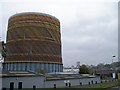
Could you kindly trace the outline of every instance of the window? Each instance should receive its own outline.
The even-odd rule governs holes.
[[[20,63],[18,63],[18,69],[16,70],[20,70]]]
[[[41,69],[44,69],[44,63],[41,63]]]
[[[52,64],[51,63],[49,64],[50,68],[49,66],[50,71],[51,73],[53,69],[52,68]]]
[[[29,63],[25,63],[25,71],[27,71],[27,64]]]
[[[8,64],[8,70],[10,70],[10,64]]]
[[[53,71],[54,73],[56,69],[55,68],[55,64],[53,64]]]
[[[31,70],[34,71],[34,63],[31,63]]]
[[[50,65],[51,64],[47,63],[48,64],[48,68],[47,71],[50,72]]]
[[[6,68],[8,71],[8,64],[5,65],[7,65]]]
[[[21,66],[22,70],[25,70],[25,63],[22,63],[22,68]]]
[[[30,63],[26,63],[27,69],[28,70],[30,70]]]
[[[39,68],[39,63],[36,63],[36,70],[35,68],[36,72]]]
[[[11,63],[11,70],[14,70],[14,65],[15,64]]]
[[[16,63],[16,70],[18,70],[18,63]]]
[[[10,65],[9,70],[13,70],[10,68],[12,68],[11,63],[8,65]]]

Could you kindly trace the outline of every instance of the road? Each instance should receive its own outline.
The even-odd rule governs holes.
[[[116,86],[118,87],[107,88],[109,89],[103,89],[106,90],[120,90],[120,86]]]

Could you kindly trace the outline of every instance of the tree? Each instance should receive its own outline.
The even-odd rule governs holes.
[[[37,73],[44,74],[46,73],[46,70],[40,69],[41,68],[37,69]]]
[[[86,65],[82,64],[84,65],[80,66],[79,71],[80,74],[89,74],[89,69]]]
[[[5,58],[7,53],[6,45],[3,40],[1,43],[2,44],[1,51],[0,51],[2,55],[3,58]]]

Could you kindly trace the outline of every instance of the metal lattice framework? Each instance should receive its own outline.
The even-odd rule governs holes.
[[[57,63],[62,64],[61,49],[61,39],[60,28],[60,24],[59,20],[54,17],[50,15],[38,13],[21,13],[23,14],[19,14],[12,16],[9,20],[8,24],[7,39],[6,45],[7,51],[7,55],[5,59],[5,62],[9,63],[10,62],[42,62]]]

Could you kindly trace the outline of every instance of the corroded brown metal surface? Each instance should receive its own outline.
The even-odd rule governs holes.
[[[7,50],[7,57],[5,58],[5,62],[45,62],[54,63],[58,63],[62,64],[61,49],[61,39],[60,28],[60,24],[59,20],[52,16],[44,14],[38,13],[25,13],[21,14],[15,15],[10,18],[8,23],[7,40],[6,44]]]

